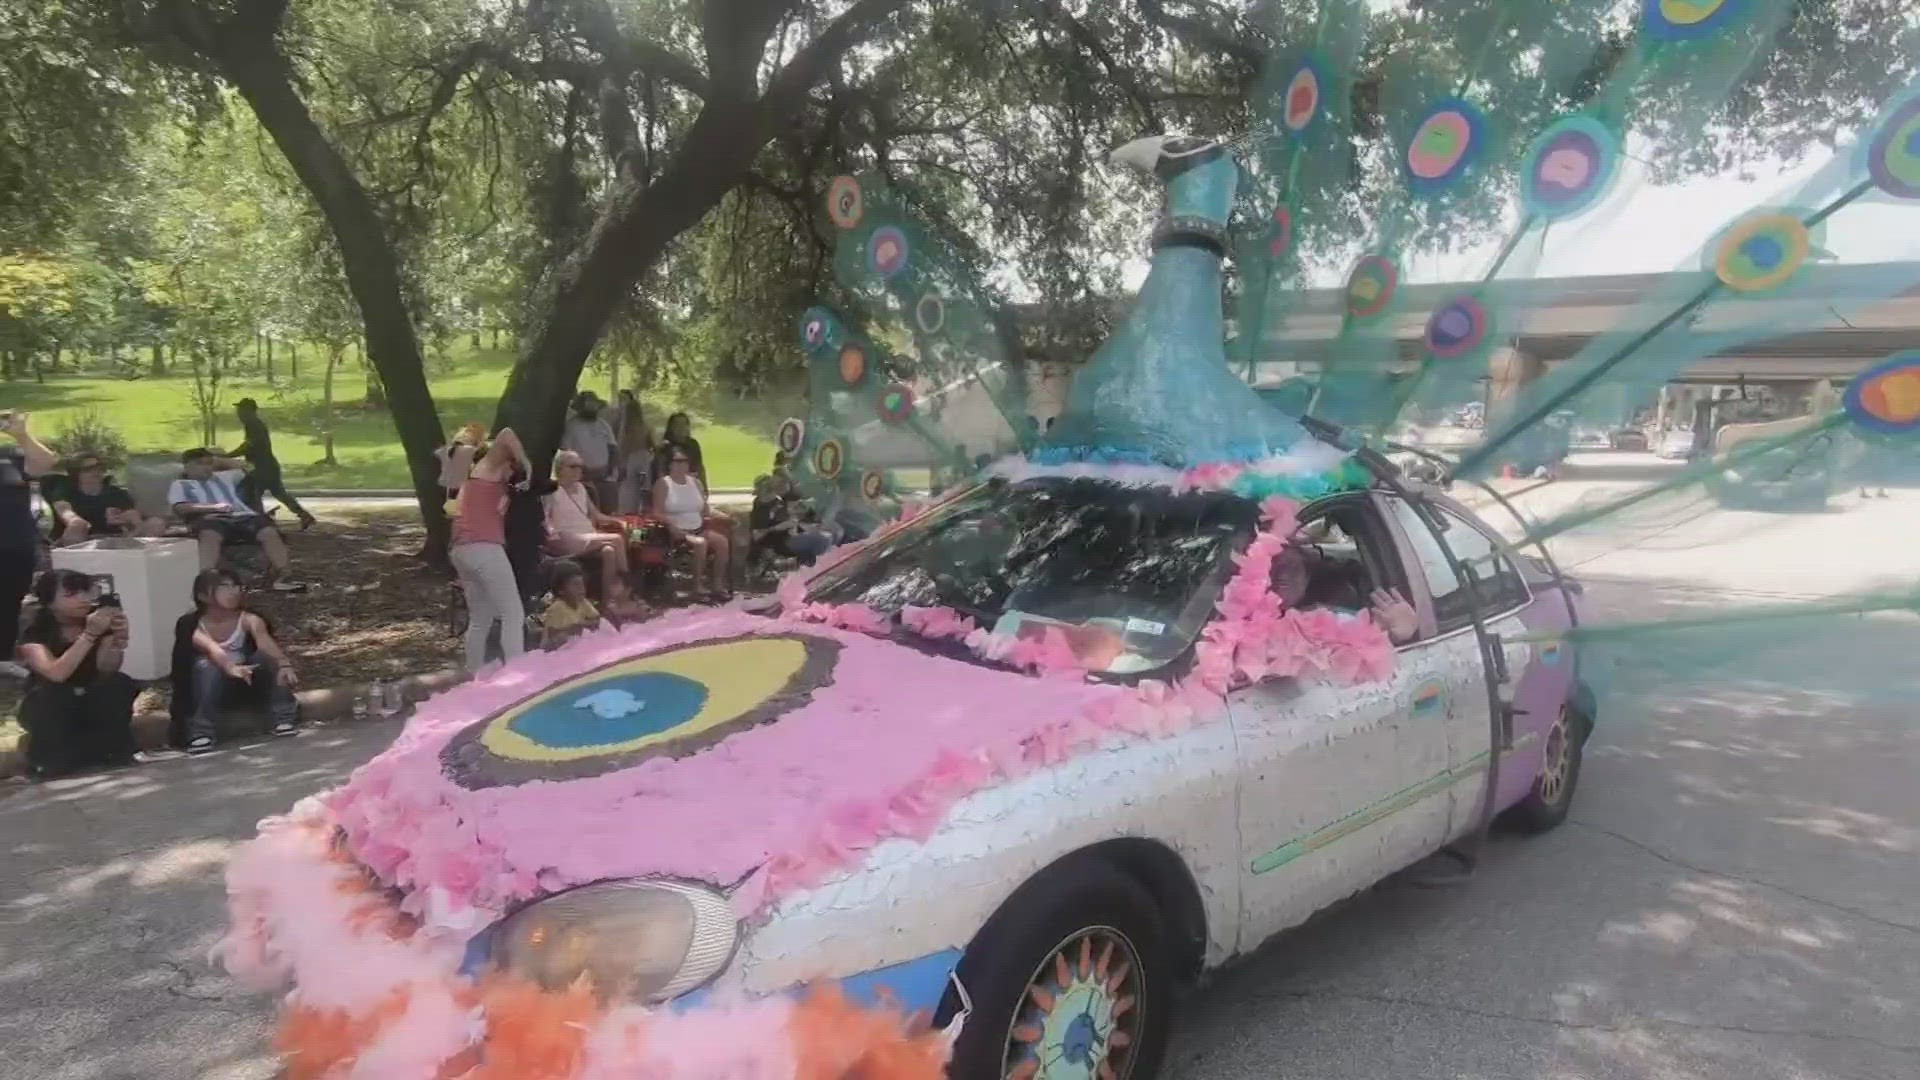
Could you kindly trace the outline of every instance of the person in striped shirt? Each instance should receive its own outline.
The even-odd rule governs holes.
[[[184,475],[171,483],[167,499],[175,512],[197,536],[203,570],[217,567],[223,546],[228,542],[258,541],[270,564],[270,587],[281,592],[301,592],[304,587],[285,578],[291,560],[283,536],[270,519],[250,508],[239,489],[247,474],[242,462],[215,456],[211,450],[200,448],[186,451],[182,457]]]

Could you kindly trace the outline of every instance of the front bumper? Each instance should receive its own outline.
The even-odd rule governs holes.
[[[834,983],[761,999],[714,995],[664,1008],[601,1005],[584,987],[558,994],[500,976],[473,981],[460,975],[465,943],[427,933],[333,844],[334,826],[322,804],[309,799],[287,817],[269,820],[228,867],[231,926],[217,956],[238,981],[260,990],[287,989],[276,1046],[285,1059],[287,1080],[720,1080],[828,1080],[840,1077],[934,1080],[943,1076],[949,1040],[884,1003],[860,1005]]]

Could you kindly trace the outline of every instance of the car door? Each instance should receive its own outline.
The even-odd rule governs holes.
[[[1427,642],[1439,677],[1446,681],[1450,699],[1444,718],[1447,735],[1452,810],[1450,834],[1456,836],[1472,831],[1480,822],[1485,796],[1485,779],[1493,745],[1492,710],[1480,641],[1474,629],[1475,592],[1457,573],[1422,516],[1398,496],[1382,496],[1403,542],[1409,571],[1418,576],[1426,602],[1422,620],[1430,619],[1431,638]],[[1484,621],[1504,662],[1494,673],[1503,699],[1511,700],[1513,678],[1528,669],[1531,647],[1515,640],[1528,632],[1519,615],[1530,602],[1530,591],[1507,546],[1460,506],[1437,498],[1429,503],[1453,556],[1475,573]],[[1502,754],[1524,749],[1535,734],[1530,729],[1505,733]],[[1501,789],[1510,790],[1515,778],[1503,767]]]
[[[1446,727],[1435,711],[1445,703],[1431,697],[1439,671],[1429,651],[1417,644],[1403,650],[1388,681],[1343,688],[1315,680],[1273,679],[1235,692],[1228,701],[1243,764],[1238,802],[1243,875],[1241,948],[1248,948],[1427,854],[1445,842],[1452,808],[1444,780],[1450,751]],[[1371,495],[1356,495],[1311,506],[1301,515],[1304,523],[1337,508],[1365,523],[1359,542],[1375,584],[1408,587],[1391,527]]]

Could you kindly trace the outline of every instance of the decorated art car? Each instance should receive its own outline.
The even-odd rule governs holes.
[[[1313,913],[1479,829],[1495,812],[1528,829],[1550,828],[1567,814],[1592,716],[1558,636],[1577,618],[1575,588],[1437,491],[1378,481],[1344,452],[1316,442],[1268,464],[1165,476],[1017,460],[783,589],[771,610],[691,612],[520,659],[427,702],[393,745],[334,790],[269,823],[230,867],[229,970],[259,985],[289,987],[280,1039],[291,1077],[937,1077],[1150,1077],[1157,1072],[1175,988]],[[1416,615],[1396,643],[1367,608],[1385,589],[1402,593]]]

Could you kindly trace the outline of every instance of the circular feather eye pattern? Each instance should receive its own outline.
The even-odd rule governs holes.
[[[802,345],[810,354],[833,346],[839,338],[838,323],[831,311],[822,307],[808,308],[801,318],[799,332]]]
[[[877,500],[885,495],[887,488],[886,476],[880,470],[868,469],[861,476],[861,490],[864,497],[870,500]]]
[[[910,245],[904,232],[896,226],[883,226],[875,231],[869,242],[869,257],[871,269],[882,278],[891,279],[900,273],[908,263],[910,255]]]
[[[880,395],[877,412],[885,422],[895,425],[907,422],[914,416],[916,404],[914,394],[910,386],[902,383],[895,383],[885,388]]]
[[[1308,134],[1322,113],[1325,81],[1320,66],[1310,56],[1302,62],[1287,82],[1280,105],[1282,130],[1298,140]]]
[[[1268,239],[1268,255],[1270,259],[1278,261],[1290,254],[1293,248],[1293,216],[1290,208],[1283,204],[1276,207],[1272,215]]]
[[[828,207],[830,218],[835,226],[843,230],[850,230],[858,226],[865,214],[864,193],[858,180],[851,176],[839,176],[832,181],[828,189]]]
[[[843,346],[839,354],[839,370],[842,382],[848,387],[857,387],[862,384],[866,377],[868,369],[867,353],[864,346],[856,342],[850,342]]]
[[[515,786],[530,782],[578,780],[626,769],[654,757],[682,758],[716,746],[731,735],[774,721],[809,702],[812,692],[830,683],[841,645],[829,639],[799,634],[753,636],[676,645],[573,676],[461,731],[440,753],[445,774],[468,789]]]
[[[1468,174],[1483,153],[1487,137],[1487,123],[1484,113],[1471,103],[1458,99],[1448,99],[1435,105],[1417,127],[1407,147],[1404,162],[1410,188],[1418,195],[1435,195],[1446,191]]]
[[[1489,339],[1491,319],[1483,303],[1476,296],[1457,296],[1434,311],[1428,321],[1424,339],[1428,353],[1440,359],[1457,359],[1472,353]]]
[[[813,472],[821,479],[830,481],[838,478],[845,465],[845,449],[838,438],[829,438],[821,443],[814,451],[812,462]]]
[[[1764,210],[1743,217],[1722,234],[1713,249],[1713,268],[1716,276],[1728,289],[1742,293],[1764,293],[1775,289],[1789,281],[1805,262],[1812,248],[1810,232],[1798,214],[1776,210]]]
[[[1355,319],[1367,319],[1376,316],[1386,309],[1397,291],[1398,281],[1398,265],[1388,257],[1375,255],[1363,258],[1350,275],[1346,289],[1346,305],[1349,316]]]
[[[783,453],[790,456],[798,453],[804,445],[805,433],[805,422],[797,418],[789,418],[783,422],[777,432],[776,443],[778,449]]]
[[[1653,39],[1667,41],[1683,41],[1704,38],[1721,30],[1734,20],[1746,5],[1748,0],[1643,0],[1643,30]]]
[[[946,320],[946,307],[944,299],[938,292],[928,292],[916,301],[914,313],[916,326],[924,334],[937,334],[944,328]]]
[[[1581,214],[1602,200],[1619,174],[1620,148],[1612,132],[1601,122],[1589,116],[1567,117],[1549,126],[1531,145],[1521,171],[1521,198],[1528,213],[1548,221],[1564,220]]]
[[[1857,427],[1871,435],[1909,438],[1920,435],[1920,351],[1909,351],[1894,356],[1874,366],[1850,382],[1842,400],[1844,409]]]
[[[1882,115],[1872,136],[1863,145],[1867,175],[1882,192],[1900,199],[1920,199],[1920,89],[1903,95]]]

